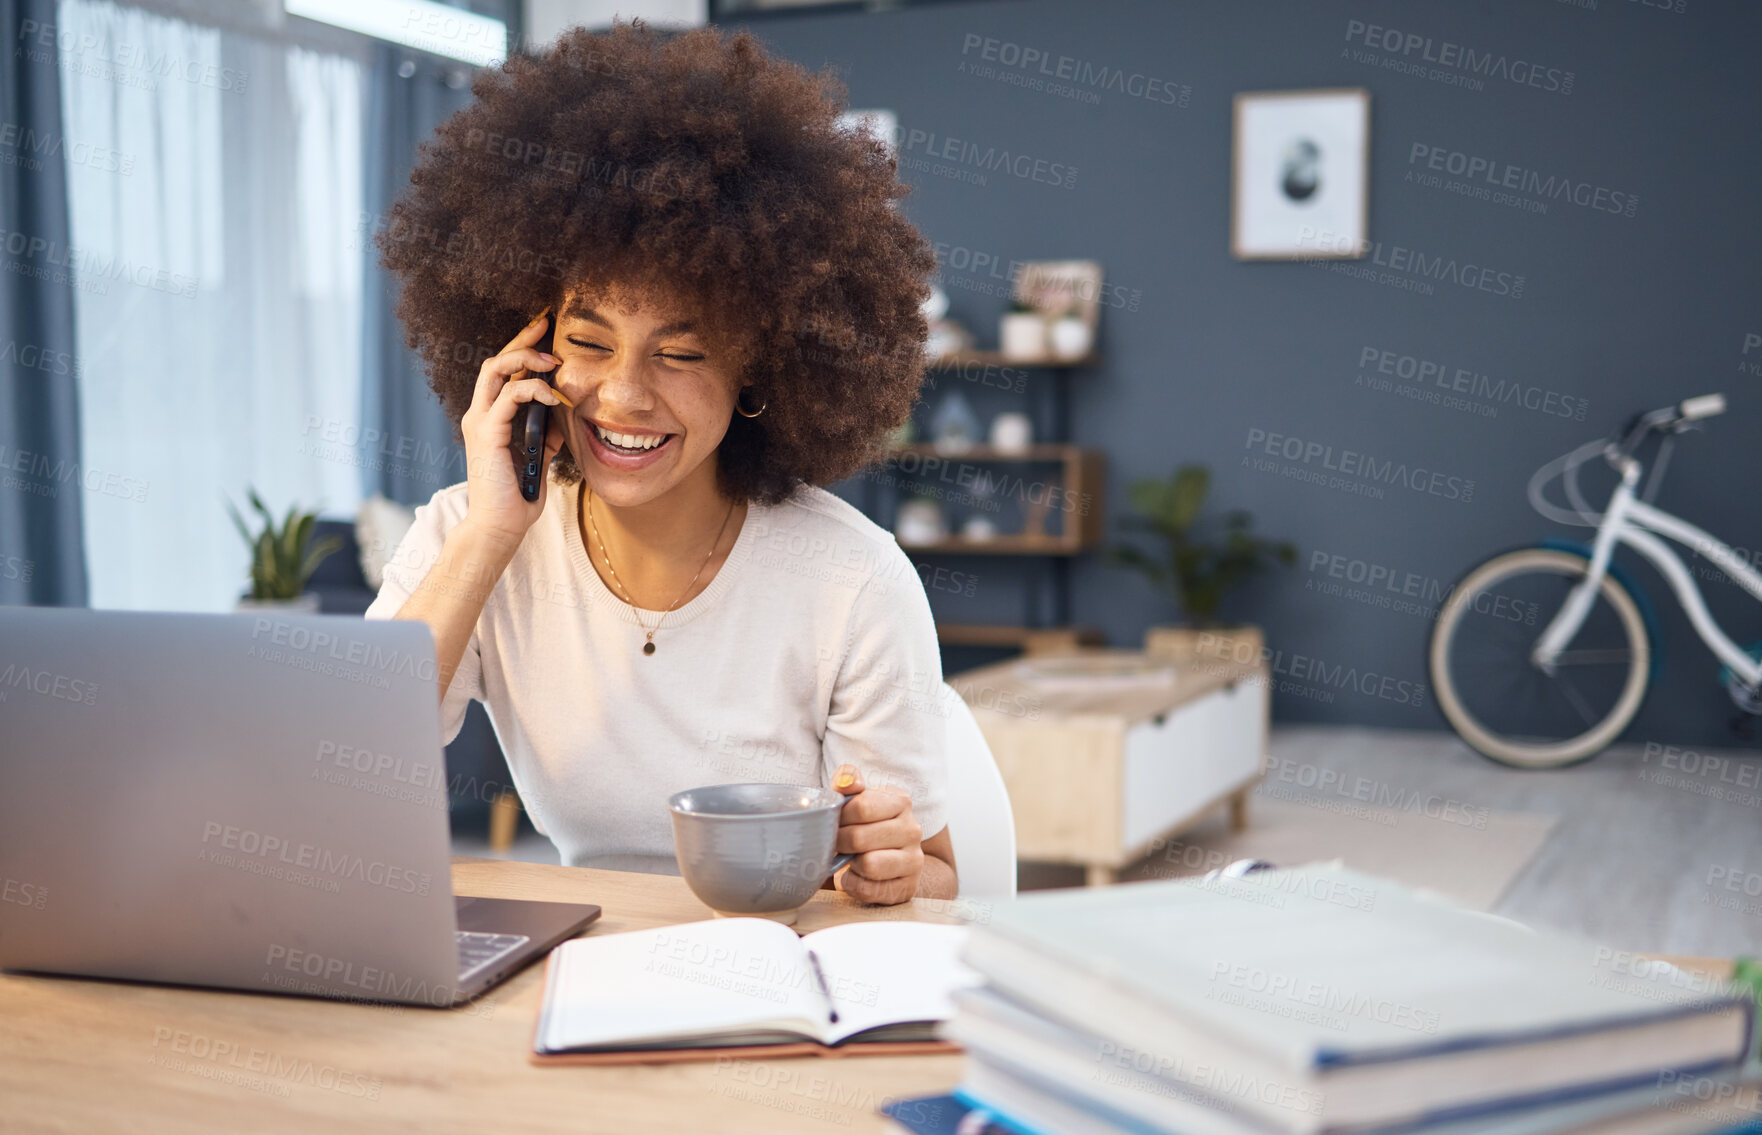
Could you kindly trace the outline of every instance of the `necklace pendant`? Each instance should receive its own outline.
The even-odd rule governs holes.
[[[652,640],[646,642],[642,648],[642,652],[646,655],[653,655],[656,650],[655,645]]]

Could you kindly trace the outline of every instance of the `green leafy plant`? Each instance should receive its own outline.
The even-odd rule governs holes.
[[[1209,468],[1199,464],[1181,465],[1169,478],[1136,480],[1129,488],[1128,495],[1134,511],[1121,518],[1122,527],[1150,534],[1161,543],[1160,556],[1153,556],[1134,544],[1116,544],[1108,550],[1107,563],[1143,572],[1155,587],[1171,595],[1191,622],[1199,626],[1216,625],[1223,596],[1272,561],[1288,565],[1295,563],[1296,548],[1288,542],[1264,540],[1252,534],[1253,515],[1240,509],[1226,513],[1216,525],[1202,521],[1201,513],[1210,485]]]
[[[336,536],[313,542],[312,536],[317,514],[300,512],[291,506],[279,530],[273,517],[254,489],[248,489],[248,500],[262,519],[261,530],[254,535],[230,500],[226,506],[245,541],[252,551],[250,600],[293,600],[303,593],[306,584],[319,564],[343,544]]]

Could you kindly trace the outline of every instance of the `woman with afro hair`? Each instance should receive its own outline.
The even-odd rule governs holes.
[[[701,784],[746,781],[831,785],[844,795],[837,849],[858,855],[831,884],[868,903],[955,896],[956,879],[947,822],[941,671],[934,626],[920,577],[892,537],[823,487],[874,461],[909,413],[923,378],[931,248],[895,207],[906,191],[882,141],[839,124],[843,84],[766,55],[749,33],[661,32],[636,21],[597,35],[575,28],[538,55],[518,55],[474,80],[473,99],[429,140],[375,244],[400,289],[397,313],[465,447],[466,480],[434,493],[394,556],[368,617],[423,620],[435,635],[443,738],[456,737],[469,699],[485,702],[525,808],[567,864],[676,873],[667,796]],[[523,499],[510,446],[517,408],[535,401],[548,408],[537,500]]]

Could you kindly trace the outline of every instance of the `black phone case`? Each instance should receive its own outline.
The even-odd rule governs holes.
[[[517,407],[512,426],[510,449],[522,499],[533,501],[538,500],[544,464],[543,452],[548,420],[548,404],[532,400]],[[548,317],[547,329],[534,349],[551,354],[556,317],[554,313]],[[554,370],[547,372],[528,371],[529,376],[542,378],[551,386]]]

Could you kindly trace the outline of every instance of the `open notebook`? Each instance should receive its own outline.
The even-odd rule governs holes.
[[[802,1054],[835,1055],[872,1051],[951,1051],[955,1046],[939,1039],[940,1024],[953,1013],[952,991],[979,982],[979,975],[957,960],[967,934],[966,927],[901,921],[844,924],[799,937],[790,928],[763,918],[729,918],[568,941],[551,953],[534,1047],[533,1062],[606,1063],[709,1059],[752,1047],[770,1056]]]

